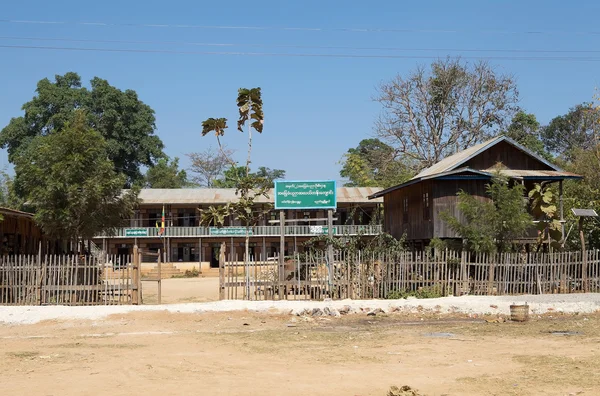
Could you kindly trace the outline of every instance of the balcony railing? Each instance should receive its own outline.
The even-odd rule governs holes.
[[[235,227],[169,227],[165,228],[164,237],[175,238],[198,237],[241,237],[245,236],[246,230],[242,225]],[[111,232],[107,232],[96,238],[158,238],[158,229],[154,227],[128,227],[126,228],[118,228]],[[334,236],[371,235],[376,235],[382,232],[382,226],[378,225],[336,225],[332,227]],[[307,236],[312,237],[320,235],[328,235],[328,226],[285,226],[285,236]],[[280,236],[280,226],[258,226],[250,228],[250,235],[263,237],[274,236]]]

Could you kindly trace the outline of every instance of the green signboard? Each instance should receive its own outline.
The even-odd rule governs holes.
[[[337,205],[336,185],[336,181],[275,181],[275,187],[274,191],[275,197],[275,209],[335,209]]]
[[[321,234],[328,235],[328,227],[324,226],[310,226],[310,233],[313,234]],[[337,234],[337,229],[338,228],[334,227],[332,229],[332,234]]]
[[[148,230],[145,228],[128,228],[130,229],[125,229],[125,236],[128,237],[147,237],[148,235]]]
[[[246,236],[246,227],[225,227],[221,228],[215,227],[209,227],[209,235],[216,236]],[[251,228],[249,232],[250,237],[254,234]]]

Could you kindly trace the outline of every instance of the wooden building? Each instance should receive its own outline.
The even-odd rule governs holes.
[[[432,238],[448,239],[460,238],[441,218],[441,213],[448,212],[454,216],[460,218],[457,193],[462,190],[483,200],[489,199],[486,193],[486,186],[497,171],[512,180],[523,184],[529,192],[535,183],[548,182],[559,182],[560,217],[563,221],[562,196],[562,184],[564,179],[580,179],[580,176],[563,170],[509,138],[502,136],[471,147],[446,158],[421,172],[405,183],[374,193],[370,198],[376,199],[384,197],[384,229],[396,238],[400,238],[405,235],[409,243],[416,249],[426,246]]]
[[[217,267],[222,243],[226,244],[227,256],[243,260],[245,235],[245,229],[239,221],[232,217],[227,218],[224,227],[204,227],[199,224],[199,210],[232,202],[238,199],[234,189],[214,188],[199,188],[195,189],[142,189],[139,196],[141,203],[127,226],[94,238],[92,250],[111,255],[126,256],[131,254],[136,243],[143,251],[154,252],[160,250],[166,253],[166,261],[181,269],[188,269],[193,267],[205,269]],[[380,188],[343,188],[337,188],[337,204],[333,232],[335,237],[358,235],[369,237],[381,232],[381,223],[373,224],[374,218],[384,200],[380,199],[370,200],[369,196],[381,190]],[[327,234],[327,210],[285,210],[285,218],[295,221],[284,226],[285,238],[285,256],[303,251],[303,243],[314,237]],[[279,211],[273,210],[251,229],[249,252],[252,258],[258,260],[269,260],[279,256],[281,226],[270,221],[279,219]],[[165,211],[166,227],[163,235],[159,236],[156,225],[161,219],[163,207]],[[273,193],[269,192],[269,198],[259,197],[256,201],[258,206],[271,205]]]
[[[0,208],[0,214],[3,218],[0,222],[0,256],[25,254],[28,255],[34,255],[39,253],[40,245],[43,253],[56,250],[55,243],[50,243],[43,233],[40,227],[35,224],[32,214],[11,209],[5,208]]]

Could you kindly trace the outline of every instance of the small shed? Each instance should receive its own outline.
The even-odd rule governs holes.
[[[55,246],[48,246],[47,239],[44,235],[40,227],[36,225],[33,218],[33,214],[16,210],[0,207],[0,214],[3,218],[0,221],[0,256],[25,254],[30,255],[39,254],[40,242],[42,242],[42,248],[45,252],[49,247],[52,251]]]
[[[448,212],[460,218],[457,193],[462,190],[483,200],[490,198],[486,195],[486,186],[497,171],[509,178],[524,184],[527,190],[531,189],[535,183],[548,182],[559,182],[560,215],[563,220],[562,198],[562,184],[565,179],[581,179],[581,176],[565,171],[506,136],[500,136],[469,148],[446,158],[430,167],[423,170],[409,181],[373,194],[370,198],[384,198],[384,229],[396,238],[400,238],[404,235],[415,248],[426,246],[432,238],[448,239],[460,237],[441,219],[441,212]]]

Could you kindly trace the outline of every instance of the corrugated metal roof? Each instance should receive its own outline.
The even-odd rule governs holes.
[[[501,142],[505,141],[518,149],[535,158],[539,161],[547,165],[556,171],[562,171],[559,167],[549,162],[535,153],[511,139],[505,136],[500,136],[479,144],[478,144],[445,158],[432,166],[423,170],[412,179],[416,179],[456,169],[463,164],[480,153]]]
[[[582,179],[583,177],[574,173],[565,171],[532,170],[505,169],[501,169],[500,173],[507,177],[514,178],[553,178],[551,177],[561,178]],[[491,174],[495,171],[491,169],[487,171]]]
[[[199,188],[195,189],[141,189],[139,197],[144,204],[221,204],[236,201],[237,197],[235,193],[235,189],[217,188]],[[369,196],[380,191],[382,188],[374,187],[339,187],[337,190],[337,199],[338,203],[372,203],[383,202],[383,199],[375,200],[370,200]],[[259,197],[255,202],[262,203],[274,203],[272,198]],[[273,192],[271,189],[268,196],[273,197]]]

